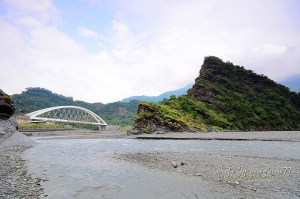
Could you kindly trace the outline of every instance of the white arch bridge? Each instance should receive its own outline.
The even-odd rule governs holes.
[[[52,107],[36,111],[26,114],[26,115],[30,117],[31,121],[35,121],[48,122],[46,121],[57,122],[72,123],[79,124],[86,124],[95,125],[99,126],[99,130],[105,130],[107,125],[105,121],[96,114],[93,112],[87,109],[81,107],[75,106],[55,106],[57,107]]]

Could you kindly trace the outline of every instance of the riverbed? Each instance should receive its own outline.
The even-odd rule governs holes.
[[[127,139],[78,139],[52,136],[51,139],[44,139],[50,137],[33,137],[37,145],[27,150],[23,156],[30,172],[34,177],[44,179],[41,183],[44,191],[40,198],[168,198],[293,198],[300,198],[299,188],[300,170],[300,142],[274,141],[239,141],[217,140],[149,140]]]

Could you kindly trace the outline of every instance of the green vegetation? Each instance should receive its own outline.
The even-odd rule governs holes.
[[[300,130],[300,93],[292,92],[286,87],[276,83],[264,75],[259,75],[241,66],[234,65],[230,62],[224,62],[215,56],[206,57],[193,87],[189,90],[187,95],[183,95],[179,97],[173,96],[159,104],[135,101],[130,101],[129,103],[117,102],[107,104],[97,103],[88,103],[81,101],[74,101],[72,97],[65,97],[61,95],[55,94],[46,89],[40,88],[29,88],[24,92],[19,95],[13,95],[12,98],[15,102],[16,106],[16,112],[25,109],[26,113],[49,107],[67,105],[80,106],[90,110],[97,114],[109,124],[118,125],[126,129],[133,124],[133,116],[134,118],[134,127],[142,132],[152,132],[160,128],[166,128],[173,131],[194,130],[205,130],[209,126],[218,130],[241,130],[245,131],[254,130]]]
[[[6,95],[4,96],[3,97],[4,101],[8,104],[13,104],[14,103],[10,96]]]
[[[169,100],[162,102],[166,105],[183,113],[191,118],[195,121],[206,124],[207,125],[218,130],[228,129],[232,129],[233,125],[229,122],[228,121],[223,113],[218,113],[214,110],[209,108],[209,107],[206,103],[199,101],[196,100],[187,96],[188,95],[184,95],[177,98],[173,95]]]
[[[21,123],[17,126],[19,126],[19,130],[34,129],[65,129],[65,126],[63,124],[59,124],[43,123]]]
[[[99,130],[99,126],[88,124],[80,124],[68,123],[68,126],[69,124],[72,128],[77,129],[84,129],[95,130]]]
[[[167,105],[162,104],[158,104],[147,102],[143,102],[139,104],[138,110],[138,114],[134,118],[136,124],[140,124],[138,128],[141,128],[142,132],[147,133],[157,130],[156,127],[158,126],[162,126],[169,130],[173,131],[196,130],[205,130],[205,125],[198,121],[193,119],[190,115],[175,109]]]
[[[11,96],[15,102],[17,115],[21,110],[25,110],[26,113],[32,112],[38,110],[55,106],[64,106],[68,105],[75,106],[79,106],[87,109],[92,111],[101,117],[108,124],[124,126],[133,125],[133,118],[137,111],[138,101],[130,101],[129,103],[121,102],[116,102],[107,104],[97,103],[89,103],[81,101],[74,101],[72,97],[66,97],[62,95],[56,94],[46,89],[42,88],[28,88],[20,94],[16,94]],[[94,126],[90,128],[95,128]]]
[[[121,126],[116,130],[120,131],[124,131],[122,132],[132,129],[132,126],[130,125],[126,125],[128,126]]]
[[[254,130],[300,130],[300,93],[292,92],[286,87],[276,83],[265,76],[256,74],[253,71],[244,69],[244,67],[234,65],[230,62],[224,62],[220,59],[216,57],[211,56],[205,58],[204,63],[201,68],[199,77],[196,78],[195,83],[188,93],[179,97],[171,96],[169,100],[164,100],[161,105],[157,104],[143,103],[139,104],[145,109],[138,109],[138,113],[135,117],[135,125],[139,128],[144,125],[145,127],[145,121],[154,120],[160,121],[159,124],[163,126],[171,126],[174,130],[178,130],[175,125],[185,128],[190,128],[193,124],[204,124],[218,130],[241,130],[245,131]],[[167,118],[176,118],[173,127],[167,122]]]
[[[240,66],[236,66],[229,62],[224,62],[216,57],[206,57],[199,76],[196,80],[194,87],[188,93],[188,97],[200,101],[205,102],[208,108],[214,111],[223,118],[224,122],[228,123],[227,129],[254,130],[300,130],[300,93],[291,92],[287,87],[276,83],[264,75],[258,75],[251,70],[247,70]],[[222,123],[217,123],[207,120],[206,124],[211,125],[215,125],[223,127]]]

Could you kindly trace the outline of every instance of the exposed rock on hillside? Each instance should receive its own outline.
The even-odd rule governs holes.
[[[17,127],[18,125],[13,117],[8,118],[10,119],[4,120],[0,119],[0,143],[2,142],[9,137],[14,133],[17,131]]]
[[[10,96],[5,93],[0,89],[0,119],[7,119],[13,115],[15,111],[15,105],[13,100],[12,100]]]
[[[10,96],[9,96],[0,89],[0,143],[10,136],[17,130],[17,126],[18,126],[14,118],[10,117],[14,114],[15,108],[14,101],[12,100]]]
[[[187,131],[191,132],[198,131],[206,131],[207,129],[205,125],[180,112],[169,107],[168,106],[151,103],[144,102],[139,104],[137,114],[135,118],[135,122],[132,130],[128,131],[128,134],[154,133],[158,133],[158,134],[172,131],[178,132]]]

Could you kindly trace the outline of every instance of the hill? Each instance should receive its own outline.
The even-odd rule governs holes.
[[[190,84],[182,88],[175,90],[166,92],[161,94],[162,95],[156,96],[133,96],[126,98],[123,99],[122,102],[130,102],[132,100],[144,101],[153,102],[159,102],[169,98],[173,95],[178,96],[186,94],[188,90],[189,89],[191,88],[193,84]]]
[[[249,131],[250,130],[300,130],[300,93],[292,92],[286,87],[277,83],[265,76],[257,74],[240,66],[234,65],[230,62],[224,62],[215,56],[205,57],[205,58],[198,77],[197,77],[193,86],[188,92],[188,94],[179,97],[173,96],[162,104],[144,103],[139,104],[138,112],[135,118],[134,128],[141,133],[145,132],[150,133],[162,128],[170,131],[177,130],[175,131],[198,130],[203,131],[204,127],[211,126],[215,129],[223,130],[224,129]]]
[[[97,114],[109,124],[115,125],[119,125],[124,126],[133,124],[133,118],[136,113],[137,109],[138,101],[131,101],[127,103],[123,102],[117,102],[105,104],[99,103],[89,103],[82,101],[74,101],[72,97],[66,97],[52,92],[44,88],[26,88],[26,90],[20,94],[16,94],[11,96],[15,102],[16,110],[17,115],[21,110],[25,110],[27,114],[28,113],[41,109],[56,106],[62,106],[66,105],[79,106],[90,110]]]

